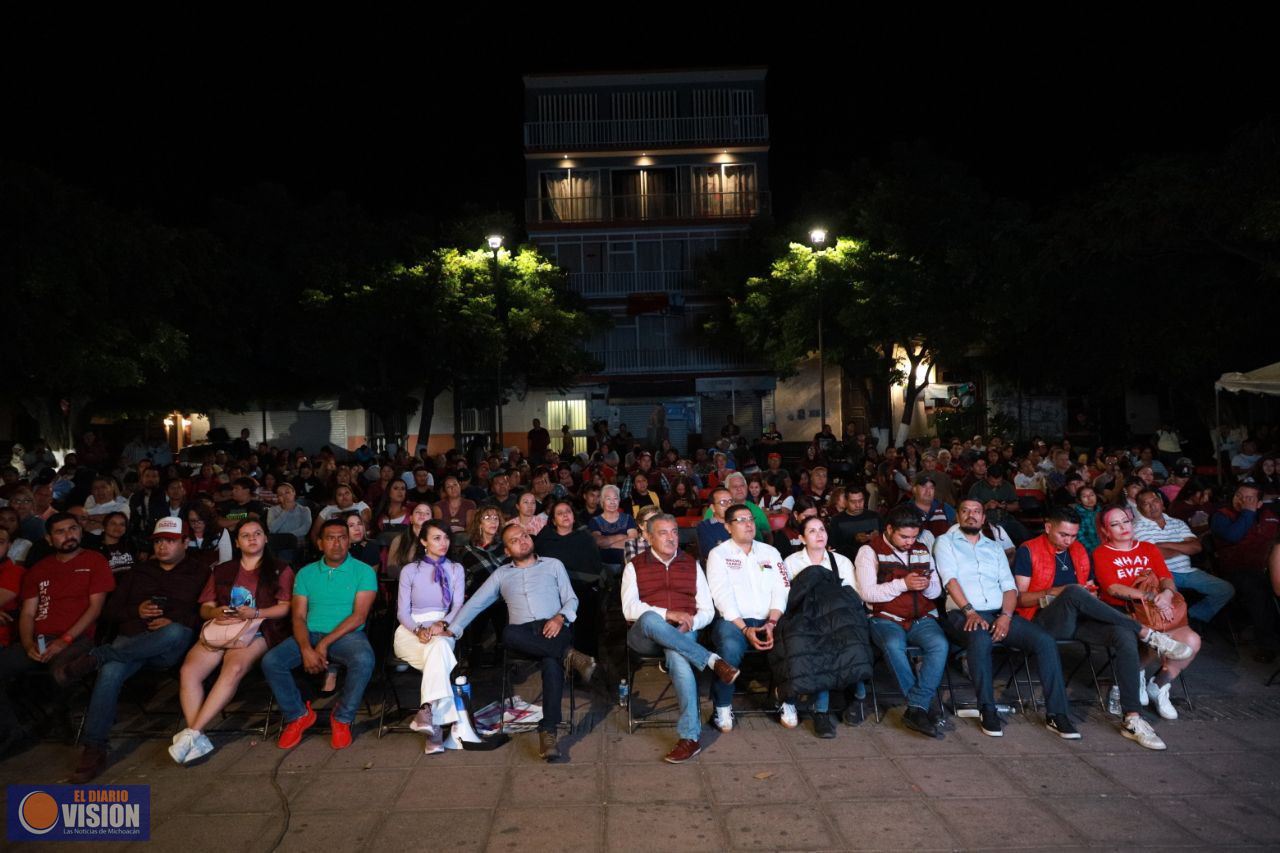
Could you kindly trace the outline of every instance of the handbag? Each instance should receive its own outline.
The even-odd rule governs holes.
[[[1187,604],[1183,596],[1177,591],[1173,592],[1171,617],[1165,618],[1156,604],[1147,600],[1131,601],[1127,602],[1130,615],[1141,624],[1153,630],[1164,632],[1186,626],[1188,622]],[[1137,576],[1130,586],[1146,594],[1156,594],[1160,592],[1159,578],[1148,568]]]
[[[201,629],[199,641],[203,647],[211,651],[225,651],[247,647],[256,637],[264,619],[260,618],[243,621],[221,623],[215,618],[205,622]]]

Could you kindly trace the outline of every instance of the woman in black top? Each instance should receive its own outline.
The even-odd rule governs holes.
[[[577,527],[573,502],[566,498],[555,499],[550,507],[549,522],[534,540],[537,556],[559,559],[564,565],[580,604],[575,625],[574,646],[584,653],[594,655],[598,645],[598,611],[601,600],[602,560],[594,536],[585,529]]]

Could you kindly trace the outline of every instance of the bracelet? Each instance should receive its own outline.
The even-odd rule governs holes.
[[[63,634],[59,639],[65,644],[69,646],[74,643],[75,637],[68,632]]]
[[[1014,614],[1002,612],[998,615],[1001,617],[1007,618],[1011,620],[1013,615]]]

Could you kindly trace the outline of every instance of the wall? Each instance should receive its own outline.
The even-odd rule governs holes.
[[[815,414],[820,406],[819,371],[816,357],[811,357],[801,364],[797,375],[778,382],[773,399],[775,419],[785,441],[809,441],[820,431],[823,420]],[[841,409],[842,385],[841,372],[838,366],[829,363],[825,365],[826,381],[826,420],[838,435],[843,422]],[[805,413],[803,419],[799,415],[800,409]]]

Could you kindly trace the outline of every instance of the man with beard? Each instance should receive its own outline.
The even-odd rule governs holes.
[[[110,567],[101,554],[81,548],[82,530],[74,516],[58,512],[47,521],[48,539],[55,552],[29,569],[23,580],[19,626],[20,641],[0,652],[0,742],[0,756],[27,739],[29,735],[20,725],[9,704],[7,690],[12,679],[23,673],[40,668],[47,668],[61,686],[66,684],[68,666],[93,648],[94,629],[107,595],[116,586]]]
[[[967,649],[969,672],[977,693],[982,733],[994,737],[1002,736],[1002,724],[996,708],[993,687],[992,644],[1002,642],[1035,655],[1044,691],[1048,728],[1065,740],[1081,737],[1071,721],[1056,640],[1045,630],[1017,614],[1018,590],[1002,547],[982,534],[986,511],[980,501],[966,498],[959,503],[959,523],[937,539],[933,557],[948,595],[946,619],[942,622],[953,641]]]

